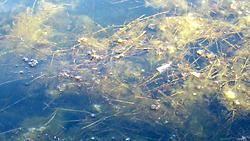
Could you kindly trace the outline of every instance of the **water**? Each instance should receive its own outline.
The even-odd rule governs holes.
[[[250,80],[249,66],[250,4],[247,0],[237,2],[232,0],[216,1],[211,0],[207,1],[149,0],[35,0],[0,0],[0,123],[0,140],[7,141],[86,141],[185,141],[215,140],[222,141],[245,141],[250,140]]]

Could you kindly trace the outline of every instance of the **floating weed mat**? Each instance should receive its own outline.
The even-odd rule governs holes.
[[[58,26],[62,17],[58,15],[67,13],[63,4],[58,5],[45,1],[34,3],[36,8],[28,9],[15,18],[15,24],[9,35],[1,35],[0,40],[3,51],[0,55],[0,59],[9,54],[17,54],[16,59],[10,58],[1,60],[4,65],[8,62],[22,65],[16,67],[17,80],[27,80],[26,87],[29,96],[42,98],[44,102],[37,105],[44,112],[40,117],[33,116],[24,118],[19,127],[4,131],[0,133],[3,138],[10,135],[17,140],[29,139],[34,140],[82,140],[156,140],[235,140],[248,137],[249,129],[244,127],[241,131],[236,131],[232,125],[239,126],[239,122],[249,120],[250,101],[249,60],[250,50],[249,46],[250,24],[247,1],[239,3],[243,8],[232,2],[213,2],[205,4],[197,2],[189,8],[188,2],[180,2],[174,1],[164,5],[162,0],[158,1],[145,0],[145,6],[158,9],[158,13],[147,16],[143,15],[122,25],[112,25],[103,27],[84,15],[83,22],[87,26],[80,26],[76,22],[74,28],[87,27],[88,34],[69,27],[67,33],[64,29],[65,25]],[[7,117],[14,107],[31,98],[25,97],[11,102],[9,98],[1,111]],[[0,83],[1,87],[12,84],[11,80]],[[232,21],[225,12],[230,12],[234,17]],[[224,8],[227,3],[231,5],[231,11]],[[126,1],[115,1],[115,4],[126,3]],[[30,125],[29,121],[36,121]],[[69,23],[67,20],[61,23]],[[76,15],[75,19],[80,19]]]

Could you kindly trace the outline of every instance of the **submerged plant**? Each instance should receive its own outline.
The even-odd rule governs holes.
[[[200,9],[195,6],[191,8],[187,1],[145,0],[147,6],[155,7],[160,12],[150,16],[142,16],[119,26],[111,25],[104,27],[95,27],[95,22],[87,16],[76,16],[75,20],[82,18],[83,22],[71,23],[69,19],[62,26],[59,20],[54,23],[50,20],[58,15],[63,7],[42,1],[37,4],[37,8],[29,9],[17,16],[11,35],[20,38],[21,42],[17,47],[23,49],[29,45],[37,49],[35,55],[42,52],[46,56],[42,63],[44,69],[36,69],[44,73],[32,78],[29,84],[30,93],[33,93],[43,85],[46,89],[44,97],[50,99],[49,103],[45,103],[45,110],[54,110],[45,126],[52,127],[52,122],[62,118],[57,116],[59,111],[69,112],[68,119],[55,127],[62,127],[61,131],[93,132],[98,128],[108,131],[119,132],[125,129],[116,129],[109,120],[122,117],[128,118],[128,122],[134,121],[140,123],[147,124],[153,127],[159,125],[164,131],[159,133],[159,139],[165,139],[164,134],[166,129],[170,131],[172,140],[191,140],[195,139],[204,140],[208,139],[212,136],[220,137],[225,135],[218,135],[224,128],[220,120],[235,119],[248,114],[250,109],[249,102],[249,81],[250,76],[249,53],[249,15],[236,16],[232,21],[222,18],[216,18],[211,12],[223,14],[223,8],[230,2],[233,14],[237,13],[238,9],[244,10],[240,8],[231,1],[205,1],[197,2],[196,6],[201,5]],[[53,44],[52,38],[58,30],[57,37],[63,37],[62,45]],[[82,102],[86,105],[86,100],[91,102],[92,107],[82,106]],[[86,22],[86,32],[82,32],[83,25],[77,25]],[[209,130],[216,125],[217,129],[213,133]],[[210,107],[215,102],[219,110]],[[66,100],[73,99],[74,106]],[[77,108],[65,110],[67,106]],[[41,48],[47,48],[55,47],[46,51]],[[228,116],[224,113],[233,113]],[[157,134],[159,130],[152,131]],[[244,7],[249,7],[241,2]],[[106,127],[105,122],[110,124]],[[180,14],[177,7],[181,9]],[[60,26],[55,29],[56,24]],[[127,1],[117,1],[122,3]],[[221,17],[226,17],[226,13]],[[60,103],[66,105],[56,105]],[[78,116],[78,112],[83,114]],[[78,101],[79,105],[74,103]],[[93,112],[85,112],[89,110]],[[222,115],[226,117],[218,117]]]
[[[48,25],[46,25],[48,18],[59,12],[64,9],[63,8],[63,7],[56,5],[52,5],[54,4],[43,1],[40,1],[38,7],[34,13],[34,9],[27,8],[27,10],[17,16],[14,23],[13,28],[12,35],[17,37],[26,42],[35,43],[45,43],[43,44],[49,43],[49,39],[52,35],[53,37],[53,32],[52,28]]]

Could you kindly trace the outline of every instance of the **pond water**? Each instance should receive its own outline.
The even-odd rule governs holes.
[[[0,141],[7,141],[218,141],[250,141],[250,16],[250,1],[223,0],[219,1],[210,0],[86,0],[0,0]]]

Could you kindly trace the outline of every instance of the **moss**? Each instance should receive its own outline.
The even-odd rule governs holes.
[[[19,38],[27,43],[50,43],[49,38],[53,36],[53,29],[48,25],[46,25],[48,18],[59,12],[64,9],[63,8],[63,7],[59,5],[55,5],[51,3],[43,1],[41,1],[34,15],[34,9],[27,8],[27,10],[20,14],[16,17],[14,27],[13,25],[13,30],[11,34]]]
[[[49,27],[44,26],[44,22],[47,20],[43,18],[45,17],[35,16],[33,16],[31,11],[29,10],[26,11],[26,12],[18,16],[18,17],[14,26],[14,28],[12,34],[24,40],[24,41],[33,42],[44,43],[48,43],[48,38],[52,31]]]

